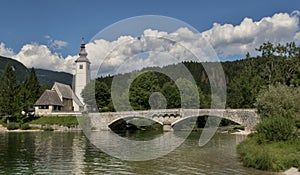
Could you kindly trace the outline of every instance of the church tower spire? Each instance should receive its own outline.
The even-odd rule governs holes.
[[[82,40],[79,54],[79,58],[75,60],[75,63],[80,62],[89,62],[90,64],[90,62],[87,57],[87,52],[86,52],[84,39],[82,36]]]
[[[87,51],[86,53],[85,46],[84,37],[82,37],[82,40],[80,50],[79,56],[86,57],[87,55]]]
[[[76,95],[80,100],[84,105],[83,97],[82,99],[81,94],[81,93],[84,88],[90,81],[90,64],[91,64],[87,56],[88,55],[86,51],[85,46],[84,38],[82,38],[81,46],[80,49],[79,56],[75,61],[76,66],[75,71],[74,91]]]

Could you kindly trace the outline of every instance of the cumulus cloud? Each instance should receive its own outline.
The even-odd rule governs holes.
[[[14,56],[14,53],[12,49],[10,48],[6,48],[5,44],[1,42],[0,45],[0,54],[1,56],[10,57]]]
[[[265,17],[258,21],[254,21],[250,18],[246,18],[238,25],[234,26],[230,24],[226,24],[222,25],[215,23],[211,29],[203,33],[211,43],[221,57],[226,57],[232,55],[242,55],[249,51],[249,52],[256,55],[254,48],[257,47],[265,42],[282,43],[293,41],[299,37],[299,20],[298,16],[300,11],[295,11],[291,14],[285,13],[279,13],[275,14],[271,17]]]
[[[189,60],[201,61],[209,61],[208,58],[215,58],[207,53],[211,54],[203,37],[199,34],[192,33],[188,28],[181,28],[174,32],[170,33],[149,29],[145,30],[141,37],[137,38],[129,36],[120,36],[117,40],[110,42],[102,40],[96,40],[93,42],[86,45],[89,54],[89,58],[93,64],[95,63],[100,68],[98,73],[102,75],[128,72],[134,70],[140,69],[144,67],[163,66]]]
[[[122,36],[113,41],[104,40],[100,38],[86,44],[86,49],[88,53],[88,57],[92,63],[91,67],[92,73],[92,77],[96,77],[96,75],[103,75],[128,72],[150,66],[162,66],[183,61],[218,61],[218,56],[222,59],[235,55],[239,55],[244,56],[248,51],[252,55],[258,54],[254,49],[265,42],[283,43],[293,41],[300,45],[299,17],[300,11],[295,11],[291,14],[283,13],[277,13],[270,17],[265,17],[258,21],[248,18],[243,19],[239,25],[225,24],[214,23],[212,28],[201,33],[194,33],[187,28],[181,28],[171,33],[150,29],[146,29],[140,37]],[[33,43],[24,45],[18,53],[14,53],[13,50],[5,47],[4,43],[0,43],[0,55],[4,55],[15,58],[29,67],[41,68],[67,72],[72,73],[72,69],[74,62],[78,57],[77,52],[64,58],[57,53],[57,49],[67,46],[66,42],[52,39],[49,35],[44,37],[49,41],[48,45],[44,45]]]
[[[21,62],[27,67],[34,67],[38,68],[54,70],[61,71],[66,71],[70,72],[70,68],[68,67],[64,64],[66,60],[62,57],[60,56],[56,53],[51,52],[49,48],[45,45],[40,45],[36,43],[30,43],[32,44],[27,44],[23,46],[19,52],[15,55],[14,54],[14,58]]]

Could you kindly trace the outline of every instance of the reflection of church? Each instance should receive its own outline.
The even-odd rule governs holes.
[[[45,90],[44,92],[36,102],[35,105],[35,115],[39,116],[46,115],[69,115],[79,113],[83,111],[84,105],[83,98],[81,97],[81,93],[84,87],[89,83],[90,79],[90,62],[87,57],[87,53],[85,49],[85,44],[83,39],[82,41],[79,56],[75,61],[76,66],[75,71],[73,89],[68,85],[57,82],[55,82],[51,90]]]

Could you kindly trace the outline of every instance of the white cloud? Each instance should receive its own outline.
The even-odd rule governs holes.
[[[60,56],[56,53],[52,53],[49,48],[45,45],[40,45],[36,43],[30,43],[32,44],[27,44],[23,46],[19,52],[14,56],[14,58],[21,62],[27,67],[31,67],[47,69],[61,71],[68,71],[69,73],[69,68],[64,66],[64,64],[66,60],[62,57]]]
[[[122,36],[113,41],[108,41],[101,39],[86,44],[86,49],[88,53],[88,57],[92,63],[91,67],[93,78],[97,73],[100,66],[100,74],[113,74],[117,72],[126,72],[142,68],[148,66],[161,66],[178,62],[190,60],[197,61],[216,61],[217,56],[210,47],[212,46],[221,57],[228,57],[232,55],[244,55],[249,52],[253,55],[257,54],[255,48],[267,41],[285,43],[293,40],[300,45],[299,16],[300,12],[296,11],[291,14],[283,13],[279,13],[275,14],[271,17],[265,17],[258,21],[254,21],[250,18],[245,18],[239,25],[225,24],[223,25],[215,23],[211,29],[201,33],[195,34],[187,28],[181,28],[174,32],[170,33],[150,29],[146,29],[141,37],[137,38],[130,36]],[[13,50],[5,47],[4,43],[0,43],[0,54],[15,58],[29,67],[34,67],[67,72],[72,73],[72,67],[76,58],[78,58],[77,52],[64,58],[57,53],[54,48],[58,49],[67,46],[66,42],[57,40],[53,40],[49,35],[44,37],[49,41],[47,46],[34,43],[24,45],[18,53],[14,53]],[[195,58],[196,54],[200,58]],[[211,44],[207,43],[206,38]]]
[[[14,53],[12,49],[10,48],[6,48],[4,43],[1,42],[0,45],[0,55],[2,56],[9,57],[13,57],[14,55]]]
[[[243,55],[248,51],[253,54],[257,54],[254,49],[265,42],[282,43],[293,41],[299,30],[299,19],[297,15],[300,11],[294,11],[291,15],[286,13],[279,13],[275,14],[271,17],[267,17],[263,18],[259,21],[254,21],[250,18],[245,18],[239,25],[235,26],[230,24],[226,24],[222,25],[215,23],[211,29],[203,33],[212,44],[217,51],[220,55],[226,57],[232,55]]]

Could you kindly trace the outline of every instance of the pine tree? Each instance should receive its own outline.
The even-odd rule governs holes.
[[[7,115],[16,115],[20,114],[21,111],[20,106],[20,99],[18,98],[19,90],[19,86],[14,73],[14,68],[8,63],[6,66],[5,70],[1,78],[0,91],[0,110]]]
[[[35,70],[33,67],[30,72],[29,80],[27,86],[30,92],[30,96],[29,96],[30,98],[28,99],[30,104],[29,108],[30,106],[31,108],[35,105],[34,104],[39,97],[40,95],[40,87],[41,87],[39,83],[38,79],[36,75]]]
[[[20,98],[22,102],[22,108],[25,112],[26,111],[30,108],[34,108],[34,104],[39,97],[40,95],[40,90],[41,86],[40,85],[34,69],[33,67],[30,72],[30,73],[29,77],[26,78],[20,91]]]

